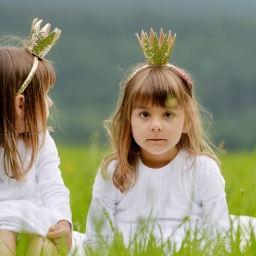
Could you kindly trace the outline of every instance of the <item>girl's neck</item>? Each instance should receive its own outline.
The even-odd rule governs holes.
[[[143,163],[145,165],[150,168],[155,168],[155,169],[163,167],[167,165],[177,156],[178,152],[179,152],[177,148],[176,147],[160,155],[156,154],[152,154],[146,151],[142,150],[140,156],[141,160]]]

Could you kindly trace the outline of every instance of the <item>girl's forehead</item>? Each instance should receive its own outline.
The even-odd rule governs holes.
[[[162,103],[155,101],[157,102],[155,102],[151,100],[144,101],[140,100],[138,100],[134,102],[132,107],[133,109],[144,108],[151,108],[158,107],[168,109],[177,109],[182,107],[175,98],[168,98],[163,102]]]

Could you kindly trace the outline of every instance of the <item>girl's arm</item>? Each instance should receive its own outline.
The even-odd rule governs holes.
[[[225,185],[225,181],[223,177],[217,164],[212,160],[208,158],[204,158],[200,165],[198,175],[198,185],[199,199],[202,203],[203,217],[203,221],[202,225],[205,231],[214,235],[217,233],[221,234],[225,234],[229,230],[230,226],[230,221],[228,208],[226,200]]]
[[[203,222],[203,226],[204,230],[208,233],[212,232],[213,233],[209,235],[224,234],[224,235],[229,231],[230,227],[230,220],[228,208],[227,203],[225,197],[217,202],[213,202],[209,204],[205,205],[203,205],[203,211],[204,215]]]
[[[41,199],[44,207],[46,207],[51,210],[53,216],[56,224],[50,227],[48,232],[46,235],[47,237],[52,239],[56,246],[58,250],[63,246],[63,236],[65,236],[66,248],[70,250],[72,243],[72,225],[70,204],[69,191],[64,184],[59,167],[60,161],[58,155],[57,149],[53,140],[47,131],[44,147],[40,150],[37,165],[37,188],[41,196]]]
[[[107,181],[102,176],[101,172],[99,171],[96,177],[95,182],[93,188],[93,195],[87,218],[86,229],[86,241],[84,241],[86,246],[90,246],[94,249],[101,244],[111,242],[114,236],[114,219],[115,205],[117,190],[114,186],[112,180],[112,174]]]
[[[59,167],[60,161],[58,155],[57,149],[54,142],[49,133],[47,133],[44,147],[40,150],[37,165],[37,187],[40,194],[43,205],[44,206],[51,210],[57,224],[60,220],[65,220],[71,223],[71,214],[69,192],[63,181]]]

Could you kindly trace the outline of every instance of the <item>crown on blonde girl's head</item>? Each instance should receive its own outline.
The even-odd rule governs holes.
[[[160,31],[160,35],[159,40],[158,40],[156,32],[155,33],[151,27],[150,35],[150,39],[148,36],[142,29],[141,33],[141,37],[139,37],[138,33],[135,34],[139,41],[142,49],[144,53],[146,60],[149,65],[162,65],[167,64],[169,60],[176,41],[176,34],[172,35],[171,31],[169,31],[168,36],[164,33],[162,29]]]
[[[150,34],[150,38],[142,29],[141,33],[141,37],[139,37],[138,33],[135,34],[139,41],[141,47],[145,56],[146,61],[148,65],[167,65],[171,67],[175,73],[179,76],[186,82],[190,89],[192,89],[192,83],[188,76],[182,72],[182,71],[168,63],[174,47],[176,39],[176,34],[172,35],[171,31],[169,31],[168,35],[163,32],[162,28],[161,27],[160,32],[159,41],[156,32],[151,28]]]

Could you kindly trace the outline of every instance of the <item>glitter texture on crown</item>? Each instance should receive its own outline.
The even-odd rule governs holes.
[[[57,41],[60,37],[61,33],[61,29],[55,28],[53,32],[49,34],[51,24],[47,23],[41,30],[40,28],[42,21],[37,19],[39,18],[35,18],[32,23],[32,26],[30,36],[26,47],[30,53],[34,55],[34,60],[33,65],[30,72],[28,76],[16,94],[17,95],[18,95],[22,94],[29,84],[33,78],[37,70],[38,66],[38,58],[43,59]]]
[[[176,35],[175,33],[173,37],[170,30],[167,36],[161,28],[160,33],[159,40],[158,40],[156,32],[155,33],[151,27],[150,36],[150,38],[142,29],[141,33],[141,37],[139,37],[138,33],[135,34],[137,37],[139,41],[141,47],[144,53],[148,65],[162,65],[167,64],[170,58],[174,45],[175,45]]]
[[[183,71],[176,67],[168,63],[169,60],[176,41],[176,35],[175,33],[173,37],[170,30],[168,34],[169,35],[165,34],[164,33],[162,29],[160,29],[160,33],[159,40],[158,40],[156,32],[155,33],[151,27],[150,36],[150,38],[142,29],[141,33],[141,37],[139,37],[138,33],[135,34],[139,41],[141,47],[145,56],[146,61],[148,65],[165,65],[169,66],[172,70],[177,75],[187,84],[190,89],[192,89],[193,85],[190,79]]]
[[[27,48],[31,53],[42,59],[43,59],[53,46],[59,38],[61,34],[61,30],[57,28],[55,28],[53,32],[49,34],[51,24],[47,23],[41,30],[40,28],[42,21],[37,19],[39,18],[35,18],[32,23],[32,26],[30,35]]]

